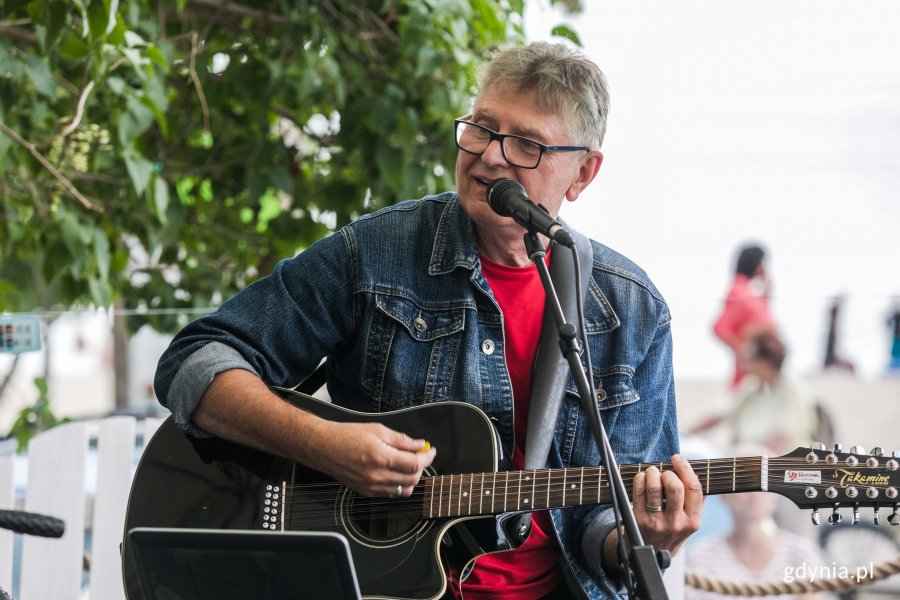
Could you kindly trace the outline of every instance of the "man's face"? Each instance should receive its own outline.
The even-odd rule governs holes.
[[[602,157],[599,152],[548,152],[543,155],[537,168],[527,169],[512,166],[504,159],[499,141],[493,141],[482,155],[478,156],[459,150],[456,167],[457,190],[462,206],[480,229],[487,228],[497,231],[507,229],[519,235],[523,230],[512,219],[495,214],[486,202],[486,191],[491,182],[499,178],[508,178],[518,181],[525,189],[530,199],[542,205],[555,217],[565,197],[574,202],[582,189],[593,179]],[[500,133],[520,135],[547,145],[576,145],[559,114],[540,109],[535,101],[534,92],[517,93],[507,86],[487,89],[475,104],[472,115],[468,120]],[[596,167],[590,166],[592,156],[598,157]]]

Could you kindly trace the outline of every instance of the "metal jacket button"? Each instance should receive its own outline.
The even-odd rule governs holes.
[[[414,327],[418,332],[423,332],[428,328],[426,321],[420,317],[416,317],[414,321]]]
[[[488,339],[483,342],[481,346],[482,352],[487,355],[492,355],[495,349],[495,345],[492,340]]]

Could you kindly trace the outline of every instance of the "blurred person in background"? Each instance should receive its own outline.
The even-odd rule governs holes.
[[[785,345],[773,330],[763,329],[753,332],[743,343],[738,353],[740,366],[745,375],[735,393],[737,402],[733,409],[723,414],[712,416],[691,429],[691,433],[700,434],[720,424],[726,424],[732,428],[732,443],[748,443],[764,446],[779,454],[789,452],[799,446],[809,446],[820,434],[821,420],[813,392],[805,383],[785,376],[782,369],[787,353]]]
[[[688,547],[686,558],[686,568],[708,577],[732,581],[779,582],[786,581],[789,573],[797,573],[797,567],[821,567],[825,565],[823,555],[819,547],[807,538],[779,528],[774,517],[780,498],[776,494],[763,492],[724,494],[721,499],[731,511],[733,527],[727,534],[700,539]],[[685,588],[685,600],[721,600],[741,597],[704,591],[689,587]],[[754,445],[741,445],[735,449],[735,456],[755,456],[769,453],[767,448]],[[779,595],[780,599],[809,600],[823,600],[830,595],[818,593]]]
[[[852,374],[855,370],[854,364],[842,357],[838,351],[838,336],[840,315],[843,302],[843,298],[839,296],[833,299],[829,312],[828,334],[827,334],[825,354],[823,364],[824,371],[833,370],[845,371]]]
[[[735,366],[731,384],[733,388],[737,387],[744,375],[740,359],[740,354],[743,343],[751,332],[760,329],[774,329],[775,325],[769,307],[769,296],[771,288],[764,264],[765,252],[761,246],[753,244],[742,247],[739,252],[733,279],[722,310],[715,322],[713,328],[714,334],[731,349],[735,359]]]

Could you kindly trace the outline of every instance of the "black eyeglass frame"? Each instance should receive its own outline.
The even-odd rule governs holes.
[[[518,168],[531,169],[536,169],[539,165],[544,154],[548,152],[561,152],[590,151],[590,147],[582,146],[555,146],[547,145],[526,137],[512,134],[502,134],[486,127],[461,118],[454,120],[454,139],[458,148],[463,151],[476,156],[481,156],[486,151],[490,144],[495,140],[499,141],[503,157],[510,164]],[[505,139],[512,138],[522,140],[537,146],[540,152],[535,165],[531,166],[524,166],[510,160],[507,155],[505,145]],[[486,132],[491,136],[482,152],[475,152],[466,149],[460,146],[458,137],[458,129],[461,124],[475,127]]]

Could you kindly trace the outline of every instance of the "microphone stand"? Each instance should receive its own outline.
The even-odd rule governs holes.
[[[670,556],[668,551],[660,551],[658,559],[652,546],[645,545],[635,519],[627,492],[594,399],[595,395],[593,381],[586,376],[579,357],[580,353],[576,326],[565,321],[565,317],[545,262],[546,251],[537,234],[530,232],[525,234],[525,245],[531,259],[537,267],[560,337],[560,349],[567,360],[582,402],[582,409],[588,417],[608,478],[613,508],[622,524],[632,548],[629,557],[620,556],[621,566],[628,580],[629,594],[641,600],[667,600],[668,596],[662,580],[661,568],[668,567]],[[579,276],[577,251],[573,245],[572,249],[577,278]],[[632,572],[637,577],[636,587],[631,581]],[[584,339],[585,349],[588,342]]]

